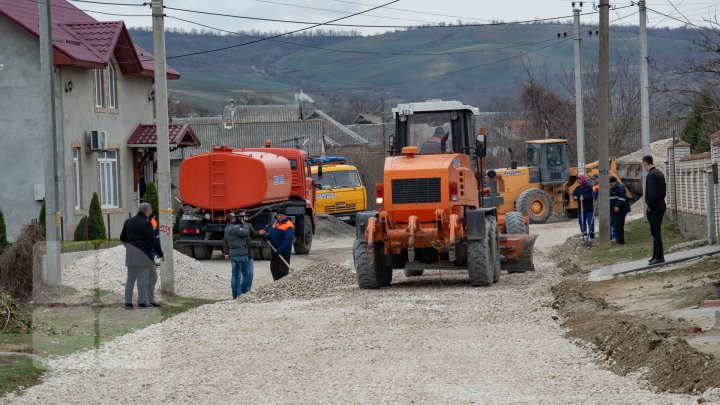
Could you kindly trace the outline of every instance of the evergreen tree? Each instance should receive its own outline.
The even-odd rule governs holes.
[[[696,96],[690,113],[680,134],[680,138],[691,145],[694,153],[698,153],[705,152],[710,150],[710,136],[720,130],[720,107],[713,94],[706,89]]]
[[[86,239],[85,230],[85,226],[87,222],[87,217],[83,217],[78,223],[75,229],[73,239],[76,241],[85,241]]]
[[[4,220],[4,216],[1,208],[0,210],[0,253],[2,253],[9,244],[7,237],[6,225]]]
[[[105,225],[103,220],[102,213],[97,193],[94,193],[90,204],[88,220],[88,240],[97,240],[104,239],[107,237]]]
[[[159,204],[158,200],[159,200],[157,189],[154,183],[150,182],[152,183],[147,184],[144,196],[143,197],[143,202],[151,204],[154,215],[158,215],[159,211]]]
[[[39,224],[42,234],[44,238],[46,234],[46,220],[45,216],[46,212],[46,208],[45,199],[43,199],[41,208],[39,216]]]

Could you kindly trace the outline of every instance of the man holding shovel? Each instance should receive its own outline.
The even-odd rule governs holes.
[[[285,208],[280,208],[276,214],[276,219],[273,224],[269,227],[269,232],[266,230],[261,230],[257,233],[266,237],[271,245],[271,261],[270,266],[272,277],[276,281],[288,275],[294,235],[294,226],[292,222],[285,214]]]

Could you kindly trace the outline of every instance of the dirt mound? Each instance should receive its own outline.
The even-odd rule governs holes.
[[[667,319],[648,319],[620,312],[600,298],[587,296],[583,283],[576,281],[565,281],[552,288],[556,298],[552,306],[564,317],[564,325],[570,329],[567,335],[581,339],[594,345],[604,356],[607,366],[614,371],[622,375],[638,372],[661,390],[679,393],[692,394],[701,393],[708,389],[720,386],[720,363],[713,356],[701,353],[689,346],[682,337],[684,333],[682,326]]]
[[[353,237],[355,234],[355,228],[331,215],[316,214],[316,229],[315,236],[321,238]]]
[[[563,270],[563,275],[565,276],[587,272],[578,262],[579,258],[589,252],[590,248],[584,244],[583,240],[578,236],[572,236],[574,237],[567,238],[564,244],[556,247],[552,248],[550,255],[555,263]]]
[[[355,284],[355,276],[348,266],[327,262],[320,262],[299,270],[276,282],[254,289],[248,294],[241,296],[237,301],[248,303],[259,303],[279,301],[291,299],[307,300],[321,297],[341,287]]]

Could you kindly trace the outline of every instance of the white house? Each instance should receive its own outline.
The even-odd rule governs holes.
[[[64,0],[52,0],[52,30],[58,139],[64,147],[60,161],[62,190],[60,197],[65,239],[71,239],[77,223],[87,213],[93,193],[97,191],[111,237],[118,237],[122,224],[129,214],[134,214],[138,203],[138,176],[143,172],[147,182],[153,181],[155,140],[153,89],[153,56],[135,45],[122,21],[99,22]],[[0,5],[0,131],[2,146],[0,150],[0,207],[4,213],[10,240],[14,237],[24,224],[38,216],[44,194],[44,162],[42,158],[43,137],[50,135],[41,132],[41,98],[38,26],[38,2],[24,0],[1,0]],[[200,144],[188,125],[171,125],[171,148]],[[168,66],[167,79],[179,79],[179,73]]]

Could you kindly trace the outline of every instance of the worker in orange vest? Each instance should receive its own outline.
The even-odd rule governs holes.
[[[155,295],[155,288],[157,281],[158,277],[157,268],[159,264],[155,259],[157,254],[153,248],[151,251],[151,257],[155,264],[155,266],[151,266],[149,270],[148,279],[148,291],[147,295],[149,304],[156,308],[162,306],[156,302]],[[159,244],[159,228],[157,219],[153,215],[149,219],[155,236],[158,240]]]
[[[292,245],[295,231],[294,226],[290,218],[286,216],[285,208],[280,208],[276,214],[276,219],[273,224],[264,230],[260,230],[258,233],[268,238],[272,247],[270,268],[274,281],[281,279],[289,274],[289,266],[292,249]]]

